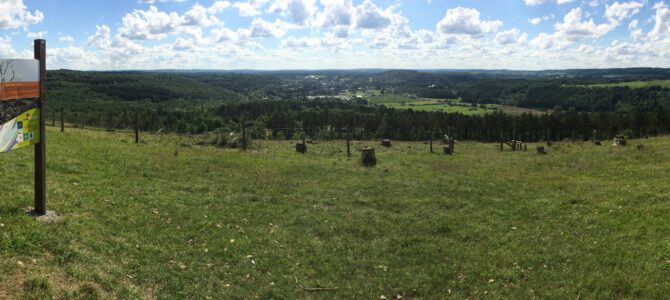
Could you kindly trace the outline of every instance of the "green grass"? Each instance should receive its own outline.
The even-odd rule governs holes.
[[[303,155],[294,153],[292,141],[256,142],[251,152],[200,147],[181,148],[175,157],[174,137],[143,136],[144,143],[133,145],[131,134],[67,129],[67,133],[48,132],[48,206],[65,217],[55,224],[42,224],[22,211],[32,203],[32,149],[23,149],[0,155],[2,176],[0,207],[0,298],[189,298],[194,299],[277,298],[376,299],[400,295],[404,298],[663,298],[670,293],[670,193],[667,188],[670,138],[657,138],[630,142],[646,144],[644,149],[560,143],[548,148],[549,155],[540,156],[527,152],[498,152],[494,144],[456,143],[456,155],[431,154],[424,143],[394,142],[393,148],[379,148],[376,142],[355,142],[353,149],[366,145],[376,145],[379,164],[373,168],[361,168],[356,158],[346,159],[343,142],[320,142]],[[305,288],[338,288],[311,292]]]
[[[655,86],[659,86],[665,88],[670,88],[670,80],[654,80],[650,81],[633,81],[629,82],[609,83],[587,85],[587,87],[619,87],[640,88],[645,88]]]
[[[488,104],[485,108],[473,107],[468,103],[464,103],[459,99],[450,99],[446,100],[421,98],[413,98],[401,95],[385,94],[367,94],[370,103],[385,105],[384,106],[397,109],[410,109],[420,111],[438,111],[450,113],[460,113],[470,115],[490,113],[495,111],[494,105]]]

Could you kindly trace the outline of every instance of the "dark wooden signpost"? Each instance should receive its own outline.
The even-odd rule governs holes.
[[[35,102],[19,110],[17,115],[10,120],[4,120],[0,127],[4,137],[0,142],[0,152],[6,152],[35,144],[34,167],[34,208],[33,215],[43,215],[47,214],[46,203],[46,162],[45,139],[45,112],[43,108],[46,92],[46,40],[39,39],[34,41],[34,59],[8,59],[0,60],[0,101],[8,101],[20,99],[35,98]]]

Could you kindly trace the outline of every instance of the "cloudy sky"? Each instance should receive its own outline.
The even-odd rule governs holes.
[[[32,57],[32,39],[43,38],[48,42],[48,69],[114,70],[127,69],[302,69],[359,68],[462,69],[467,68],[532,70],[541,69],[627,67],[639,66],[670,67],[670,2],[647,0],[624,1],[600,0],[199,0],[0,0],[0,58]]]

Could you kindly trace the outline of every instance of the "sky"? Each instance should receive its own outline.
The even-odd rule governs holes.
[[[47,69],[108,70],[199,69],[233,70],[238,69],[276,70],[281,69],[345,69],[368,68],[409,69],[506,69],[523,70],[630,67],[670,67],[670,2],[647,0],[621,1],[601,0],[197,0],[0,0],[0,58],[31,58],[34,38],[47,39]]]

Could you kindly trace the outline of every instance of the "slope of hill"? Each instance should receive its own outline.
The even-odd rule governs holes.
[[[132,144],[131,134],[67,129],[66,133],[48,132],[48,207],[64,215],[61,221],[44,225],[22,212],[32,200],[32,148],[3,154],[0,213],[0,298],[38,297],[81,298],[358,298],[441,298],[449,295],[459,298],[476,298],[486,295],[498,298],[661,298],[670,293],[670,227],[666,226],[670,207],[666,185],[668,169],[670,139],[664,137],[630,142],[646,144],[643,149],[558,143],[548,149],[549,154],[541,157],[530,152],[498,152],[493,144],[459,143],[454,156],[428,153],[425,143],[394,143],[392,148],[378,149],[378,167],[365,169],[354,159],[346,159],[343,142],[326,142],[310,146],[307,155],[295,154],[292,142],[256,142],[251,152],[192,146],[175,149],[176,136],[143,135],[143,144]],[[196,142],[185,137],[178,142],[185,146]],[[354,149],[377,142],[355,142]]]

